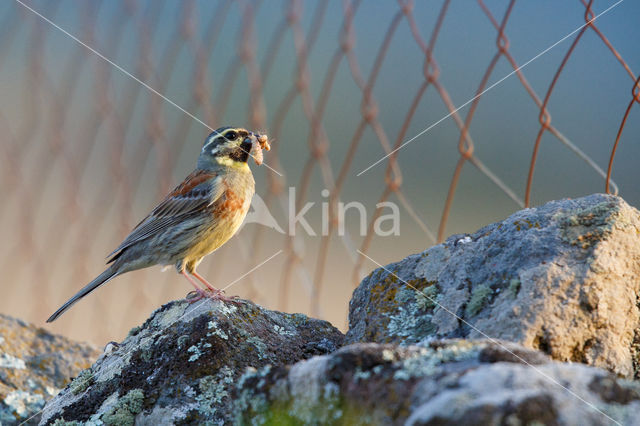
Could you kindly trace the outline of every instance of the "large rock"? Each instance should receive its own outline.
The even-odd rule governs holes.
[[[238,424],[325,424],[488,425],[609,425],[614,421],[627,425],[640,425],[640,387],[638,383],[618,378],[604,370],[579,364],[552,363],[543,354],[507,342],[455,341],[433,341],[420,347],[364,343],[347,346],[330,355],[315,357],[292,366],[270,367],[248,372],[240,379],[234,397],[234,417],[227,422]]]
[[[39,418],[37,414],[44,406],[46,402],[65,386],[82,370],[88,367],[96,360],[100,353],[96,348],[88,344],[78,343],[60,336],[54,335],[42,329],[13,318],[0,314],[0,425],[20,424],[35,415],[27,424],[37,424]]]
[[[343,335],[327,322],[308,318],[300,314],[287,314],[268,310],[246,301],[238,305],[205,299],[190,305],[185,301],[172,302],[158,309],[141,327],[134,329],[120,345],[109,350],[89,369],[85,371],[46,406],[42,416],[42,424],[52,423],[58,419],[116,425],[149,424],[222,424],[233,417],[233,405],[230,396],[237,380],[248,367],[258,368],[266,365],[281,366],[334,351],[342,344]]]
[[[444,337],[483,338],[489,336],[520,343],[526,347],[541,350],[557,360],[580,362],[602,367],[626,377],[638,377],[640,369],[640,320],[638,304],[640,285],[640,213],[615,196],[597,194],[578,199],[555,201],[536,208],[522,210],[501,222],[490,225],[472,234],[452,236],[443,243],[372,273],[357,288],[350,303],[348,342],[373,342],[411,344],[430,336]]]

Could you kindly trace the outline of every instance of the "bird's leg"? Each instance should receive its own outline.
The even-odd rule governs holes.
[[[229,298],[224,295],[224,290],[218,289],[213,286],[203,277],[194,270],[190,273],[206,286],[213,294],[209,297],[214,300],[220,300],[228,302],[232,302],[237,303],[237,300],[238,296],[233,296]]]
[[[196,278],[210,290],[215,293],[219,293],[223,290],[219,290],[213,286],[203,277],[194,269],[191,273]]]
[[[180,274],[184,276],[193,286],[194,287],[197,294],[196,296],[191,298],[187,299],[189,303],[193,303],[203,298],[207,297],[207,295],[203,289],[199,286],[197,284],[184,270],[179,272],[181,273]]]

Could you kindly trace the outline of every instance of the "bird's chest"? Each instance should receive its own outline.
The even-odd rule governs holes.
[[[191,258],[200,258],[210,253],[220,247],[234,235],[241,225],[249,209],[254,192],[253,185],[238,185],[237,182],[223,182],[225,187],[223,192],[216,202],[211,205],[209,211],[209,226],[202,230],[199,235],[198,242],[191,247],[186,257]]]
[[[240,227],[249,209],[254,192],[255,185],[251,174],[247,176],[230,176],[222,181],[223,191],[220,197],[211,207],[210,213],[213,225],[210,233],[207,238],[211,246],[218,246],[222,244],[232,236]]]
[[[232,189],[226,189],[220,199],[213,207],[211,214],[213,215],[213,219],[220,222],[234,222],[238,220],[242,221],[248,211],[251,200],[251,194],[235,191]]]
[[[214,220],[222,222],[231,222],[242,221],[248,212],[254,192],[254,184],[252,179],[249,181],[235,179],[229,179],[222,182],[224,189],[220,198],[213,204],[211,212],[213,216]]]

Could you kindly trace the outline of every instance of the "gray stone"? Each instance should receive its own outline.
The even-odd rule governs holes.
[[[155,311],[141,327],[135,328],[121,344],[111,348],[57,396],[47,404],[43,413],[41,425],[60,420],[123,425],[142,424],[222,424],[232,417],[233,404],[230,395],[238,379],[248,367],[281,366],[334,351],[342,344],[343,335],[327,322],[308,318],[300,314],[288,314],[267,310],[248,301],[236,304],[204,299],[193,304],[183,301],[172,302]]]
[[[365,342],[412,344],[429,337],[466,338],[475,339],[489,336],[520,343],[526,347],[541,350],[557,360],[579,362],[601,367],[627,377],[638,377],[640,373],[640,318],[638,304],[640,285],[640,214],[617,196],[596,194],[573,200],[552,201],[540,207],[521,210],[501,222],[492,224],[472,234],[452,236],[443,243],[372,273],[357,288],[350,303],[348,343]]]
[[[239,381],[234,397],[234,424],[323,424],[490,425],[608,425],[615,421],[625,425],[640,425],[640,384],[620,378],[604,370],[579,364],[552,362],[541,353],[511,343],[485,340],[448,340],[406,346],[387,344],[359,343],[342,348],[330,355],[314,357],[291,366],[269,367],[245,373]]]
[[[5,315],[0,314],[0,425],[20,424],[30,418],[27,424],[37,424],[40,417],[38,414],[44,406],[46,401],[50,399],[71,381],[81,370],[90,366],[97,358],[100,352],[92,345],[75,342],[61,336],[54,335],[42,329]]]

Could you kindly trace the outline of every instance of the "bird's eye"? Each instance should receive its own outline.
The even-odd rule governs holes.
[[[225,136],[228,140],[232,141],[236,139],[237,139],[238,135],[235,131],[230,131],[226,133],[225,132]]]

